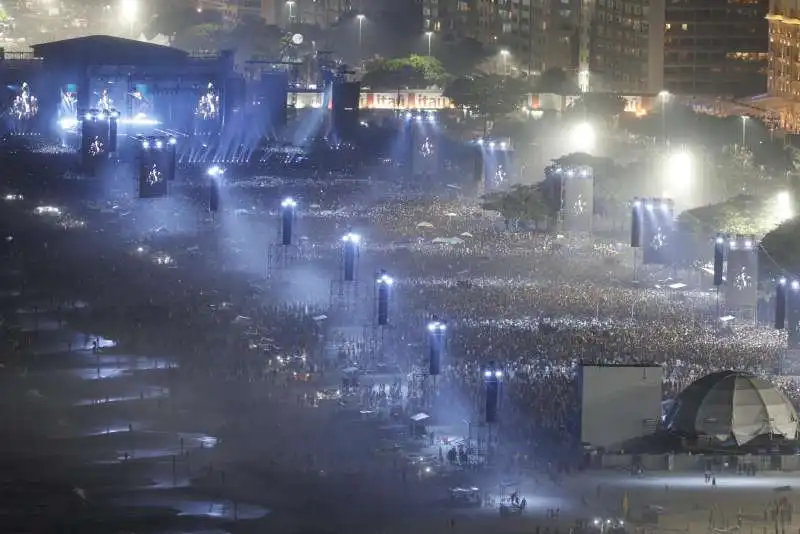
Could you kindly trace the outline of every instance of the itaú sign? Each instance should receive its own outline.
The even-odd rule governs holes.
[[[425,90],[413,91],[406,90],[397,92],[361,92],[359,100],[359,109],[411,110],[429,110],[451,108],[453,106],[449,99],[443,96],[441,91],[433,91]],[[296,93],[296,108],[320,108],[324,105],[323,93]],[[288,100],[291,104],[291,94]]]

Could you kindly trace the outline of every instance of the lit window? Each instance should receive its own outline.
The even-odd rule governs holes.
[[[689,25],[685,23],[681,25],[681,27],[683,31],[687,31],[689,26],[687,26]]]
[[[669,23],[665,24],[665,28],[667,32],[668,31],[671,29],[671,25],[672,24]]]

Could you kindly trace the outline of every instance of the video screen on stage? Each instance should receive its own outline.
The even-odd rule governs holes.
[[[68,84],[60,87],[59,118],[70,117],[77,117],[78,97],[78,86],[75,84]]]
[[[668,265],[673,264],[672,243],[674,235],[674,204],[668,199],[647,199],[644,204],[641,214],[641,222],[643,257],[643,264]]]
[[[201,120],[208,121],[215,121],[220,119],[220,97],[218,88],[210,81],[205,89],[199,97],[195,113],[196,117]]]
[[[754,241],[748,240],[731,240],[728,251],[727,270],[725,289],[726,305],[732,309],[750,308],[755,307],[757,302],[758,258],[757,250],[754,246]]]
[[[148,84],[135,84],[132,89],[127,93],[128,103],[132,118],[152,118],[154,115],[153,94],[152,89]]]
[[[563,200],[562,204],[564,227],[567,232],[591,232],[592,228],[594,208],[593,202],[594,198],[594,179],[592,170],[585,168],[562,170],[561,177],[563,184]]]
[[[13,91],[13,96],[8,110],[8,114],[11,119],[19,122],[24,121],[28,121],[34,118],[38,115],[39,109],[38,99],[27,82],[21,82],[20,84],[8,87]]]

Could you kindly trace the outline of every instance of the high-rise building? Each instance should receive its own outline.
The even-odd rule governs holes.
[[[551,68],[576,69],[579,64],[580,23],[582,12],[582,0],[512,0],[510,10],[510,29],[507,38],[516,63],[522,68],[531,72],[541,72]]]
[[[277,9],[277,0],[197,0],[197,5],[198,9],[219,11],[225,20],[233,22],[249,17],[255,17],[264,19],[266,23],[272,24],[276,24],[281,12]]]
[[[772,0],[767,18],[769,25],[768,90],[770,95],[800,102],[800,65],[797,60],[800,56],[800,0]]]
[[[590,76],[592,88],[637,93],[656,93],[664,89],[677,94],[738,96],[763,92],[766,84],[766,67],[768,44],[766,16],[768,0],[595,0],[591,38]]]

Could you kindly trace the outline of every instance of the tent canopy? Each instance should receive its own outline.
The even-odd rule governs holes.
[[[766,381],[748,373],[733,371],[721,371],[704,376],[690,385],[678,396],[666,415],[665,424],[667,429],[682,435],[711,437],[721,442],[732,440],[738,445],[743,445],[760,436],[773,435],[794,439],[798,431],[797,413],[786,397]]]

